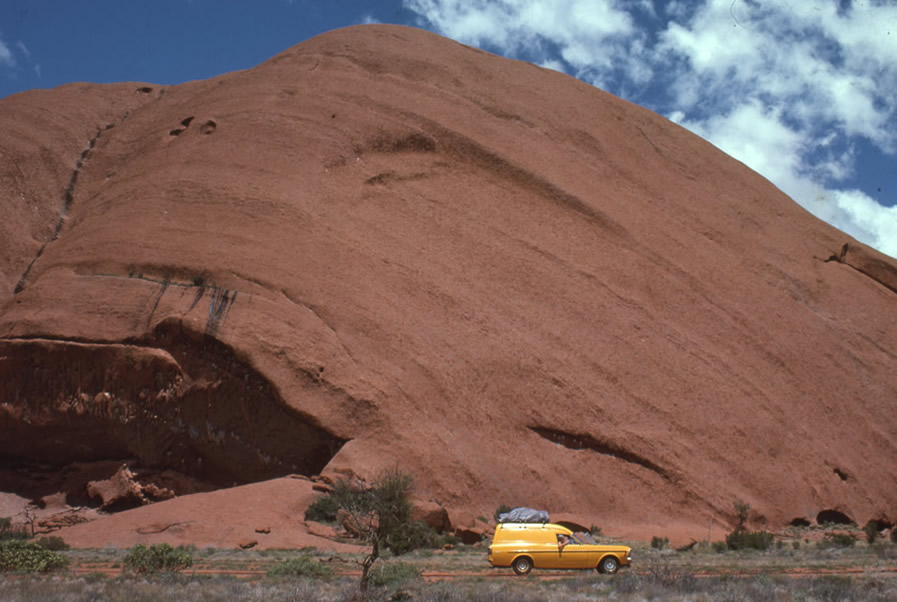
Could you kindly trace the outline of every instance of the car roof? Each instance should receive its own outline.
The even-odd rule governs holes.
[[[498,526],[504,529],[526,530],[531,529],[543,529],[562,534],[570,534],[573,532],[564,526],[552,523],[533,523],[511,522],[507,522],[501,523]]]

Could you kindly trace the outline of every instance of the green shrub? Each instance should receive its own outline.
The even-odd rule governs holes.
[[[856,544],[856,537],[847,533],[825,533],[824,540],[819,544],[823,547],[837,547],[841,548],[852,547]]]
[[[735,531],[740,532],[746,530],[746,526],[750,511],[750,506],[748,503],[741,501],[735,501],[734,506],[738,522]]]
[[[441,547],[442,544],[438,543],[442,540],[434,529],[422,521],[416,520],[407,523],[404,528],[394,530],[387,534],[384,540],[389,549],[396,555],[401,555],[420,548],[428,548]]]
[[[267,576],[272,578],[285,577],[304,577],[325,579],[331,577],[333,574],[331,567],[308,555],[303,555],[280,562],[267,571]]]
[[[305,519],[320,522],[332,522],[336,521],[337,512],[339,509],[338,501],[332,495],[326,494],[318,497],[306,508]]]
[[[663,549],[669,545],[669,538],[663,537],[653,536],[651,542],[651,547],[655,549]]]
[[[726,544],[729,549],[734,550],[748,549],[767,550],[772,544],[774,540],[773,534],[768,532],[762,531],[754,532],[742,530],[737,530],[726,536]]]
[[[70,547],[60,536],[48,536],[39,538],[36,542],[38,545],[47,550],[56,551],[61,551],[70,549]]]
[[[43,572],[64,567],[68,562],[66,558],[33,542],[28,542],[17,539],[11,539],[0,542],[0,572],[14,571],[19,572]]]
[[[867,543],[870,545],[874,544],[874,543],[879,536],[879,526],[877,521],[871,520],[865,525],[864,530],[865,535]]]
[[[382,586],[395,584],[414,579],[419,579],[421,576],[421,571],[415,566],[411,564],[398,562],[378,564],[372,571],[371,576],[371,582],[377,586]]]
[[[726,552],[729,548],[726,542],[722,541],[713,542],[711,547],[714,552],[721,553]]]
[[[182,547],[174,548],[168,543],[147,546],[140,543],[129,550],[123,561],[125,569],[141,574],[152,574],[160,572],[174,572],[181,571],[192,566],[193,561],[191,552]]]
[[[897,544],[897,527],[892,527],[890,534],[890,541],[893,543]]]
[[[0,541],[11,540],[24,540],[29,538],[28,534],[23,526],[13,526],[10,518],[0,518]]]
[[[511,507],[505,504],[501,504],[496,510],[494,514],[494,518],[497,523],[501,514],[509,513],[512,509]]]
[[[455,546],[462,542],[456,535],[448,533],[441,533],[443,534],[435,533],[430,543],[430,548],[442,548],[447,545]]]

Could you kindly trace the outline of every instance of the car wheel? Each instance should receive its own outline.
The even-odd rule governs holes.
[[[607,556],[601,560],[597,568],[599,572],[607,574],[615,574],[619,567],[619,562],[615,557],[611,556]]]
[[[517,575],[527,575],[531,570],[533,566],[533,561],[529,558],[524,556],[516,559],[513,564],[513,569]]]

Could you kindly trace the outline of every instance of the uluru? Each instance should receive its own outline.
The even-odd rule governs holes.
[[[183,510],[211,516],[236,540],[260,526],[259,544],[283,547],[297,542],[277,533],[300,525],[316,479],[368,478],[395,467],[414,475],[419,500],[443,507],[455,528],[470,528],[501,505],[545,508],[632,538],[666,533],[698,538],[732,527],[736,500],[751,505],[753,523],[768,529],[830,521],[894,524],[897,513],[897,262],[810,215],[762,176],[666,118],[558,72],[499,57],[408,26],[368,25],[336,30],[308,40],[251,69],[168,87],[151,83],[79,84],[20,93],[0,100],[0,493],[2,503],[92,509],[94,520],[61,530],[74,545],[128,545],[149,534],[209,545],[226,537],[178,518]]]

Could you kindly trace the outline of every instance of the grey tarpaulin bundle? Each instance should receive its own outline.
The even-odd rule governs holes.
[[[507,523],[511,522],[526,523],[545,523],[549,522],[549,513],[546,511],[523,507],[513,508],[510,512],[499,514],[498,523]]]

